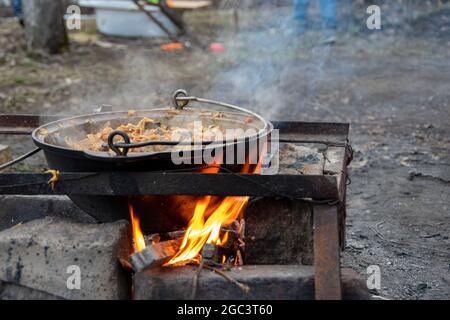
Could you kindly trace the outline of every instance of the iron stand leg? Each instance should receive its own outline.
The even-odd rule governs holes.
[[[339,219],[337,205],[315,205],[313,210],[314,222],[314,255],[315,277],[315,296],[316,300],[342,300],[341,283],[340,254]]]

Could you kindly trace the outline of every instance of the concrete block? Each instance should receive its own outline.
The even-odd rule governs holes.
[[[128,222],[122,221],[105,224],[81,224],[54,217],[50,217],[22,224],[4,231],[0,232],[0,281],[17,286],[24,287],[33,290],[28,298],[33,298],[37,291],[63,299],[129,299],[130,290],[129,275],[125,273],[119,264],[118,257],[128,256],[131,249],[130,230]],[[16,292],[17,298],[21,297],[26,290],[9,290],[10,294]],[[80,289],[77,288],[76,278],[80,279]]]
[[[4,196],[0,196],[0,231],[10,228],[19,223],[23,223],[49,216],[69,219],[75,222],[84,223],[96,223],[97,221],[77,207],[67,196],[34,196],[12,195],[6,195]]]
[[[245,264],[253,264],[258,265],[263,264],[294,264],[313,265],[313,230],[312,209],[310,203],[288,200],[281,200],[264,198],[251,201],[248,205],[245,212],[245,256],[244,260]]]
[[[246,293],[235,284],[210,270],[202,270],[199,277],[196,293],[196,299],[203,300],[314,300],[314,267],[295,265],[259,265],[257,266],[248,266],[236,267],[229,271],[223,271],[230,277],[250,287],[250,291]],[[198,268],[194,266],[183,266],[185,267],[151,269],[135,274],[134,279],[134,298],[138,300],[180,300],[191,299],[193,290],[193,280]],[[364,282],[353,271],[345,269],[342,272],[344,299],[369,299],[368,292]]]

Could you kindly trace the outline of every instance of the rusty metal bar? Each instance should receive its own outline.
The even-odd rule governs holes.
[[[42,125],[62,118],[57,116],[35,115],[31,115],[23,114],[25,115],[5,114],[0,114],[0,134],[23,135],[27,135],[31,134],[33,130]]]
[[[293,140],[318,141],[331,141],[343,144],[347,143],[349,131],[349,124],[345,123],[315,122],[306,122],[284,121],[272,121],[274,128],[280,130],[280,139]]]
[[[295,136],[296,139],[303,138],[306,140],[310,139],[319,140],[318,136],[329,136],[327,140],[331,138],[336,138],[337,142],[345,143],[349,132],[349,125],[344,123],[312,122],[278,121],[272,121],[275,129],[279,129],[281,134],[286,139],[290,136]],[[53,115],[14,114],[0,114],[0,133],[5,134],[29,134],[38,127],[46,123],[62,119],[64,117]]]
[[[171,41],[178,41],[178,37],[177,36],[172,34],[170,30],[161,22],[154,16],[152,12],[146,9],[145,4],[141,4],[139,0],[132,0],[139,10],[145,14],[152,22],[159,26],[159,28],[165,32]]]
[[[340,259],[339,222],[338,211],[337,206],[323,205],[315,205],[313,208],[314,222],[314,255],[315,277],[315,296],[316,300],[342,300],[341,278]]]
[[[311,175],[263,175],[224,173],[215,174],[193,173],[175,173],[165,172],[161,173],[143,172],[108,172],[104,173],[61,173],[58,181],[53,191],[46,182],[50,179],[50,174],[16,173],[10,173],[0,174],[0,194],[9,195],[105,195],[116,196],[139,195],[206,195],[229,196],[255,196],[278,197],[298,199],[310,198],[331,201],[338,199],[337,179],[333,176]]]

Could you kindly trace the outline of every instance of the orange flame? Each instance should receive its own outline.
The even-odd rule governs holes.
[[[134,242],[134,248],[136,252],[140,252],[146,248],[144,236],[141,230],[140,225],[140,221],[138,215],[135,214],[134,209],[131,203],[129,203],[129,209],[131,220],[132,227],[132,231]]]
[[[228,225],[237,219],[245,205],[248,201],[249,197],[225,197],[222,202],[205,221],[205,213],[211,201],[212,196],[205,196],[197,204],[196,208],[178,253],[167,263],[169,265],[191,260],[195,260],[198,256],[201,250],[206,243],[220,245],[226,243],[228,237],[227,233],[220,239],[220,233],[222,225]]]
[[[249,196],[237,196],[220,198],[211,196],[204,196],[198,200],[193,214],[179,250],[175,256],[168,262],[165,265],[181,264],[201,258],[200,253],[205,244],[224,245],[228,239],[228,232],[221,237],[221,228],[234,222],[240,215],[245,206],[248,202]],[[145,247],[145,241],[139,223],[139,218],[135,213],[132,205],[128,204],[131,217],[134,243],[136,251],[142,251]],[[218,173],[220,169],[220,165],[215,165],[201,171],[210,174]],[[247,173],[251,172],[249,164],[245,164],[240,172]],[[258,163],[252,171],[255,173],[261,172],[261,163]],[[227,257],[222,257],[223,262]]]
[[[222,226],[231,224],[238,218],[250,198],[246,196],[234,197],[225,197],[220,204],[213,211],[205,221],[207,214],[207,209],[213,207],[211,204],[213,196],[204,196],[197,204],[192,218],[190,222],[182,243],[178,252],[166,265],[171,265],[198,259],[200,251],[206,243],[210,244],[221,245],[225,244],[229,238],[226,232],[221,240],[220,235]],[[242,172],[248,173],[250,167],[247,163],[243,168]],[[261,170],[258,165],[254,171]],[[217,167],[216,173],[219,169]]]

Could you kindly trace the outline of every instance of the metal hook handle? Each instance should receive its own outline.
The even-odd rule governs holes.
[[[188,104],[190,100],[182,100],[182,98],[187,98],[188,96],[187,91],[182,89],[178,89],[180,90],[175,91],[173,95],[173,102],[175,109],[180,110],[181,110]]]
[[[130,149],[156,145],[174,146],[179,145],[195,145],[194,141],[156,141],[150,140],[137,143],[131,143],[131,139],[127,133],[119,130],[115,130],[108,135],[108,147],[115,152],[117,156],[127,156]],[[261,120],[264,124],[264,128],[260,129],[260,131],[266,131],[269,125],[262,117],[254,113],[253,112],[237,106],[225,103],[207,99],[189,96],[186,90],[180,89],[173,93],[173,104],[175,109],[181,110],[188,105],[190,101],[193,101],[215,105],[235,110]],[[235,139],[232,141],[202,141],[201,146],[215,144],[236,143],[240,141]],[[114,138],[117,136],[121,136],[125,141],[114,143]]]
[[[131,140],[128,134],[124,132],[119,130],[114,130],[116,131],[111,132],[108,137],[108,144],[109,148],[115,152],[117,156],[127,156],[129,149],[124,147],[122,152],[114,143],[114,138],[117,136],[121,136],[126,144],[130,144]]]
[[[260,119],[264,121],[260,116],[249,110],[230,104],[213,100],[191,96],[188,95],[187,91],[183,89],[178,89],[180,90],[175,91],[173,95],[173,100],[174,108],[178,110],[182,110],[186,106],[188,105],[190,101],[196,101],[196,102],[209,104],[235,110],[243,113]]]

